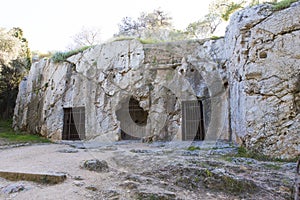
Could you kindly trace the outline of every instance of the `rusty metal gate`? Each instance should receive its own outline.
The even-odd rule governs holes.
[[[65,140],[80,140],[85,139],[85,108],[83,107],[77,107],[75,108],[64,108],[64,121],[62,139]]]
[[[182,104],[182,140],[204,140],[205,136],[204,122],[203,117],[203,106],[202,101],[198,100],[194,100],[196,101],[183,101]]]

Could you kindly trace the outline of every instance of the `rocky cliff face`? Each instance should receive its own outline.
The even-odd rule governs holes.
[[[85,139],[103,141],[120,139],[126,139],[128,133],[132,137],[153,137],[157,140],[185,139],[186,132],[192,132],[197,136],[198,130],[188,130],[183,128],[186,120],[183,104],[187,102],[201,102],[203,109],[203,127],[205,131],[205,140],[230,139],[245,144],[248,148],[274,157],[291,158],[299,155],[300,149],[299,129],[300,109],[300,3],[295,3],[289,9],[273,12],[270,5],[261,5],[243,10],[233,15],[224,38],[217,40],[191,41],[157,44],[142,44],[136,40],[118,41],[94,47],[69,58],[63,63],[54,63],[50,60],[43,60],[33,65],[29,75],[21,84],[14,119],[15,128],[27,130],[41,134],[53,139],[62,139],[66,108],[84,108]],[[191,122],[187,127],[195,127]]]
[[[272,12],[271,6],[265,5],[244,10],[233,15],[225,39],[227,58],[228,58],[227,65],[230,89],[230,94],[231,124],[232,130],[242,141],[247,147],[265,154],[277,157],[288,157],[299,154],[300,150],[300,106],[300,64],[299,60],[300,56],[300,3],[295,3],[290,8],[277,12]]]
[[[64,63],[54,63],[50,60],[44,60],[34,64],[28,77],[21,83],[18,101],[15,111],[15,127],[42,134],[54,140],[63,139],[64,123],[69,120],[65,118],[66,109],[75,108],[84,108],[85,116],[84,122],[78,122],[85,124],[84,139],[104,141],[120,139],[128,139],[127,135],[139,138],[152,137],[156,140],[165,140],[182,139],[181,129],[182,123],[182,102],[201,100],[206,110],[203,118],[205,125],[207,139],[228,138],[226,122],[227,116],[226,91],[223,86],[223,81],[226,77],[221,64],[223,54],[220,48],[223,44],[223,40],[215,41],[206,41],[182,42],[163,44],[152,44],[144,45],[134,39],[125,41],[118,41],[94,47],[84,52],[69,58]],[[70,123],[76,123],[79,119],[73,118]],[[198,130],[192,130],[192,134],[194,138]],[[209,51],[215,51],[212,55]],[[79,125],[76,129],[80,129]]]

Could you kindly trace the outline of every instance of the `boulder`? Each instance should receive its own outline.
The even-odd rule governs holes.
[[[2,187],[2,192],[6,194],[16,193],[22,191],[26,189],[26,186],[22,183],[14,183],[9,185],[8,185],[3,188]]]
[[[103,160],[93,159],[89,160],[84,161],[81,167],[88,170],[98,172],[107,172],[109,171],[109,167],[107,162]]]

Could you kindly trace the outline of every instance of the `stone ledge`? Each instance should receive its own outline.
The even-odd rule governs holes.
[[[12,172],[0,171],[0,177],[12,181],[30,181],[45,184],[57,184],[62,182],[66,180],[67,177],[66,174],[62,173],[30,173],[16,172]]]

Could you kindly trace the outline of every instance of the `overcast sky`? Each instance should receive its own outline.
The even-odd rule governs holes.
[[[124,16],[137,17],[142,12],[149,12],[159,8],[168,13],[172,17],[175,28],[184,29],[189,23],[197,20],[207,13],[209,1],[191,0],[107,0],[103,1],[99,0],[53,0],[49,1],[37,0],[0,0],[1,4],[0,21],[0,26],[8,29],[14,27],[18,27],[22,28],[32,50],[37,50],[44,52],[55,50],[64,50],[72,41],[71,37],[80,31],[83,26],[88,27],[101,28],[101,37],[104,41],[112,37],[114,33],[118,32],[118,24]]]

